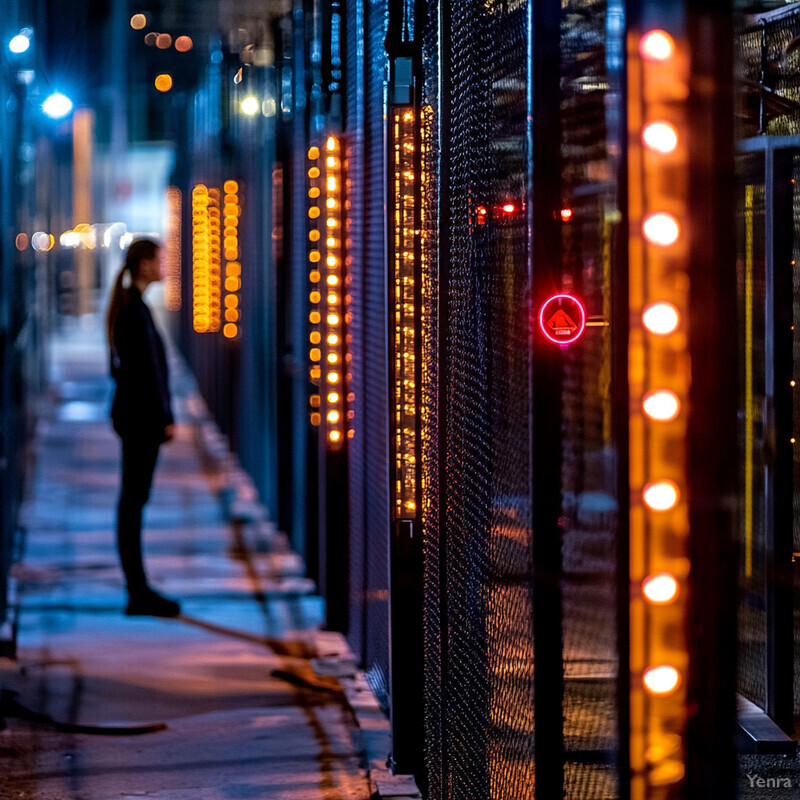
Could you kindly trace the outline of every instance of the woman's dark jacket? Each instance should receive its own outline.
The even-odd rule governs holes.
[[[114,325],[114,345],[111,349],[111,374],[117,384],[111,410],[111,417],[114,429],[123,438],[135,436],[162,442],[166,440],[165,427],[174,423],[171,407],[167,365],[164,346],[149,309],[137,288],[131,285],[127,301],[120,310]]]

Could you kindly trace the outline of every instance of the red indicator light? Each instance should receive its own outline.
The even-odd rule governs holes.
[[[477,224],[481,225],[485,225],[488,213],[488,211],[486,207],[482,205],[478,205],[476,209]]]
[[[560,212],[561,220],[564,222],[569,222],[573,217],[573,210],[570,208],[563,208]]]
[[[503,205],[502,208],[503,212],[507,214],[512,214],[516,212],[517,208],[515,204],[510,202]]]
[[[539,315],[539,321],[540,329],[547,339],[558,344],[567,344],[577,341],[583,333],[586,323],[586,313],[583,304],[576,298],[571,295],[562,293],[552,296],[542,305]]]

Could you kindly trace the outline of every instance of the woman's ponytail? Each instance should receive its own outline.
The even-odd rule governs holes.
[[[157,242],[149,239],[140,239],[131,243],[126,253],[125,261],[116,278],[112,289],[107,312],[106,320],[107,336],[109,345],[113,350],[114,344],[114,327],[118,316],[122,308],[127,304],[130,293],[130,287],[137,278],[141,262],[156,257],[160,246]]]

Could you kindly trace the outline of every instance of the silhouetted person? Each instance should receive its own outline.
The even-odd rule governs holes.
[[[112,425],[122,441],[122,469],[117,521],[117,540],[120,559],[127,585],[128,600],[125,614],[170,617],[180,614],[180,604],[155,592],[148,584],[142,556],[142,513],[149,496],[160,445],[172,438],[174,429],[164,345],[142,296],[147,286],[163,278],[159,244],[147,239],[133,241],[127,251],[125,261],[112,290],[107,317],[111,370],[116,386],[111,412]]]

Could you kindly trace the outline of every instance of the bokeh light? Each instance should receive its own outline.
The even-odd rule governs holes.
[[[657,605],[666,605],[673,602],[677,599],[680,589],[678,581],[675,576],[670,573],[664,572],[649,576],[642,582],[642,592],[646,600],[652,604]]]
[[[187,52],[193,49],[193,41],[190,36],[183,35],[176,38],[174,45],[175,49],[179,52]]]
[[[145,15],[146,14],[138,13],[132,16],[130,20],[130,27],[135,30],[142,30],[147,24],[147,19]]]
[[[42,109],[46,115],[54,119],[60,119],[67,116],[72,110],[73,104],[69,97],[59,92],[51,94],[42,105]]]
[[[167,73],[162,73],[157,76],[154,83],[156,89],[160,92],[166,92],[170,91],[173,85],[173,81],[172,76]]]
[[[660,665],[646,669],[642,678],[646,690],[654,696],[663,697],[673,694],[679,687],[681,680],[680,673],[674,667],[667,665]]]
[[[642,57],[648,61],[661,62],[665,61],[672,57],[675,51],[675,43],[672,37],[664,30],[656,29],[644,34],[640,40],[639,50]]]
[[[676,306],[668,302],[658,302],[648,305],[645,309],[642,316],[643,323],[646,329],[652,333],[658,335],[668,335],[674,332],[678,327],[680,323],[680,314]]]
[[[659,480],[647,484],[644,488],[642,494],[644,503],[650,510],[658,512],[666,512],[672,510],[678,503],[680,496],[680,491],[676,483],[670,480]]]
[[[642,141],[648,149],[664,154],[672,153],[676,148],[678,143],[678,135],[676,127],[667,121],[655,121],[646,125],[642,132]]]

